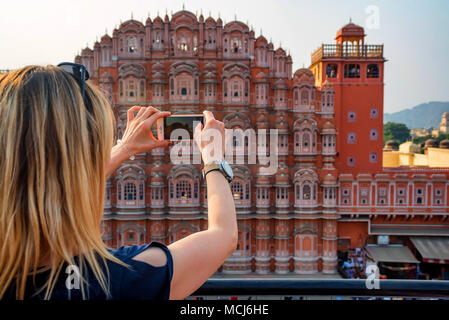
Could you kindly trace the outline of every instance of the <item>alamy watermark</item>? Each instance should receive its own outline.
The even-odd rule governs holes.
[[[365,8],[365,12],[367,16],[365,20],[365,25],[366,29],[372,30],[376,30],[380,29],[380,11],[379,6],[375,5],[370,5]]]
[[[66,268],[65,273],[69,274],[68,275],[65,282],[66,288],[69,290],[76,289],[80,289],[80,273],[79,268],[75,265],[68,265]]]
[[[370,290],[375,289],[380,289],[379,270],[378,266],[375,264],[367,264],[365,273],[367,277],[365,282],[366,288]]]

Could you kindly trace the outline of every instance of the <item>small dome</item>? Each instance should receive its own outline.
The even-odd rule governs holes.
[[[294,74],[294,82],[302,82],[307,83],[310,85],[314,85],[315,81],[314,75],[313,74],[311,70],[307,68],[300,68],[302,69],[298,69]]]
[[[397,141],[393,140],[390,140],[386,142],[385,147],[386,150],[395,150],[395,151],[399,150],[399,145]]]
[[[449,149],[449,139],[445,139],[441,141],[439,145],[440,148],[445,149]]]
[[[286,53],[284,49],[280,47],[275,51],[275,55],[278,56],[286,56]]]
[[[154,19],[153,24],[163,24],[162,18],[158,16]]]
[[[216,21],[211,17],[208,17],[205,22],[206,24],[211,25],[216,25]]]
[[[433,139],[429,139],[425,141],[424,147],[427,148],[438,148],[439,144],[438,144],[437,140]]]
[[[112,38],[107,34],[106,34],[102,36],[101,39],[101,43],[108,43],[112,41]]]
[[[266,39],[263,35],[260,35],[256,40],[256,46],[263,45],[267,45],[268,43]]]
[[[313,76],[313,72],[310,69],[306,68],[301,68],[297,70],[294,75],[297,76],[301,77],[302,76],[306,75],[307,76]]]
[[[337,38],[342,37],[363,37],[365,36],[363,27],[357,25],[351,22],[350,22],[340,29],[337,33]]]

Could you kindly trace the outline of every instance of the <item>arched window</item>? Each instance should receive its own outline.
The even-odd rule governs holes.
[[[181,199],[188,199],[192,198],[191,189],[191,185],[189,181],[185,180],[178,180],[176,184],[176,198]]]
[[[303,135],[302,139],[303,149],[304,152],[304,148],[305,149],[307,150],[310,146],[310,133],[308,132],[304,132]]]
[[[125,200],[136,200],[137,198],[136,185],[133,183],[126,183],[124,187],[124,192]]]
[[[240,200],[244,199],[243,193],[243,189],[242,184],[240,181],[236,181],[231,184],[231,190],[235,200]]]
[[[119,82],[119,93],[120,97],[123,97],[123,82],[121,79]]]
[[[121,183],[118,183],[117,186],[117,195],[118,201],[121,201],[122,199],[122,190]]]
[[[134,53],[138,51],[137,40],[134,36],[130,36],[132,37],[128,37],[127,42],[127,46],[129,54],[130,53]]]
[[[223,93],[224,97],[227,97],[228,95],[228,93],[227,80],[224,80],[223,85]]]
[[[236,80],[234,80],[233,85],[233,96],[235,97],[239,97],[239,82]]]
[[[301,105],[305,106],[309,105],[309,93],[307,89],[303,89],[301,92]]]
[[[143,80],[141,80],[140,85],[140,96],[143,97],[144,97],[145,93],[145,81]]]
[[[142,182],[139,186],[139,200],[144,200],[144,185]]]
[[[312,196],[311,195],[311,188],[309,184],[305,184],[303,187],[303,200],[311,200]]]

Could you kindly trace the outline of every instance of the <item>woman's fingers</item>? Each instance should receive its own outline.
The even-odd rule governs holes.
[[[215,118],[212,112],[210,111],[203,111],[203,112],[205,119],[205,123],[206,123],[211,120],[215,119]]]
[[[154,141],[154,148],[163,148],[167,147],[170,143],[170,141],[166,140],[156,140],[158,141]]]
[[[151,129],[151,127],[157,119],[165,117],[170,115],[172,113],[168,112],[159,112],[161,111],[154,113],[147,119],[145,121],[150,127]]]
[[[127,115],[127,121],[128,123],[133,120],[134,120],[135,116],[134,113],[142,108],[139,106],[134,106],[129,109],[128,108]]]

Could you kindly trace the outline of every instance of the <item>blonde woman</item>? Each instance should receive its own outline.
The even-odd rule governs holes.
[[[83,65],[65,64],[65,66],[30,66],[10,72],[0,78],[0,299],[182,299],[190,295],[206,281],[235,249],[237,240],[237,228],[234,203],[226,175],[219,170],[210,170],[206,173],[208,208],[208,229],[191,235],[168,246],[155,242],[142,246],[122,247],[116,250],[106,248],[101,236],[101,224],[105,194],[105,182],[108,175],[130,156],[168,145],[168,141],[158,141],[152,137],[150,128],[157,119],[169,115],[151,107],[134,107],[129,109],[127,126],[121,142],[113,148],[114,132],[114,119],[108,102],[98,89],[87,82],[88,75]],[[195,138],[199,143],[204,162],[209,165],[210,159],[205,150],[205,142],[201,140],[211,128],[224,134],[224,126],[209,112],[205,112],[206,124]]]

